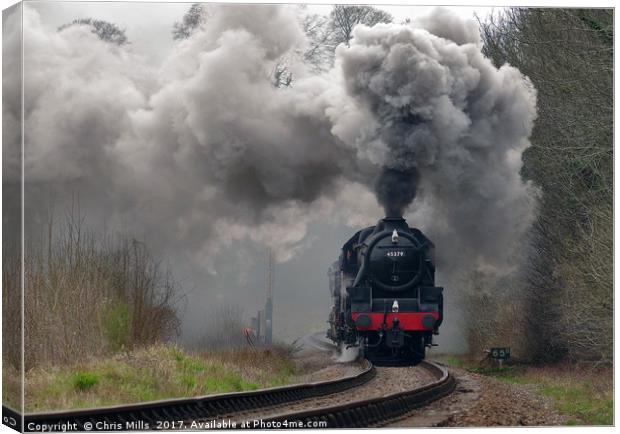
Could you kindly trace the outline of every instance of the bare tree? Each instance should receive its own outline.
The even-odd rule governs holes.
[[[101,40],[118,45],[124,45],[128,43],[128,40],[125,33],[125,30],[121,29],[115,24],[102,20],[98,20],[90,18],[83,18],[79,19],[76,19],[69,23],[63,25],[58,28],[58,31],[62,31],[73,26],[87,26],[91,27],[91,31],[98,36]]]
[[[174,40],[187,39],[194,31],[205,23],[206,19],[206,13],[204,5],[200,3],[193,3],[185,14],[181,22],[175,22],[173,25],[172,35]]]
[[[311,66],[316,73],[333,66],[335,49],[341,43],[349,44],[352,37],[353,28],[358,24],[371,26],[381,22],[388,23],[393,21],[392,16],[388,13],[370,6],[335,5],[329,16],[317,14],[306,14],[301,23],[307,38],[308,44],[307,48],[303,55],[304,61]]]
[[[45,241],[29,234],[23,269],[25,282],[24,299],[25,366],[29,369],[47,362],[62,363],[80,361],[87,357],[107,354],[164,341],[178,334],[180,325],[177,308],[182,296],[180,288],[173,280],[170,272],[150,255],[144,244],[120,235],[103,235],[87,229],[85,217],[73,208],[56,224],[50,217]],[[20,271],[19,264],[6,259],[3,264],[3,283],[14,290],[16,272]],[[5,304],[3,314],[12,319],[12,311]],[[3,292],[4,301],[11,301]]]
[[[243,331],[246,325],[244,317],[243,309],[237,305],[227,304],[222,304],[213,307],[209,310],[205,327],[205,331],[199,342],[201,348],[215,349],[240,347],[247,345],[246,338]]]
[[[321,71],[331,65],[335,47],[333,37],[334,33],[334,29],[328,16],[317,14],[310,14],[305,16],[302,22],[302,26],[306,35],[308,42],[308,46],[303,55],[304,61],[308,64],[312,66],[315,71]]]
[[[271,75],[272,79],[272,85],[277,88],[286,87],[291,86],[293,79],[293,75],[289,68],[283,63],[277,63]]]
[[[389,13],[373,7],[363,5],[359,6],[355,5],[336,5],[330,14],[331,24],[333,28],[333,41],[337,44],[344,43],[348,46],[352,36],[352,32],[354,27],[359,24],[363,24],[368,26],[372,26],[379,23],[391,23],[394,19]]]
[[[381,22],[388,23],[393,21],[392,16],[388,13],[370,6],[335,5],[329,16],[318,14],[304,14],[301,24],[306,35],[308,43],[307,49],[303,54],[304,61],[311,66],[315,72],[323,71],[333,65],[335,49],[341,43],[349,44],[353,29],[358,24],[364,24],[370,26]]]

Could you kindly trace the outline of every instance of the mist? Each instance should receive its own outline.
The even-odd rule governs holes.
[[[252,315],[263,301],[264,250],[271,247],[276,257],[275,337],[292,338],[324,326],[329,305],[326,271],[341,246],[359,227],[372,225],[385,214],[405,214],[410,224],[423,230],[437,245],[438,283],[450,282],[467,270],[481,266],[509,270],[511,252],[532,221],[536,190],[520,178],[521,154],[527,148],[536,113],[536,93],[526,77],[508,64],[497,70],[483,54],[476,23],[439,9],[409,25],[356,26],[349,46],[338,46],[334,68],[315,75],[299,54],[307,43],[299,21],[302,9],[284,5],[208,5],[208,25],[173,46],[160,64],[154,65],[133,47],[102,42],[87,26],[71,26],[60,31],[46,24],[36,9],[24,5],[25,162],[27,238],[36,239],[49,212],[60,213],[79,196],[80,207],[95,227],[118,228],[142,239],[167,262],[188,293],[184,327],[186,340],[201,332],[207,306],[229,300],[240,303]],[[273,86],[272,71],[284,61],[295,77],[290,87]],[[9,101],[2,113],[14,113],[17,100]],[[7,182],[18,176],[9,171]]]

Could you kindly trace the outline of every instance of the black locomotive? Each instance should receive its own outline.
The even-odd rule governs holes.
[[[327,336],[336,343],[349,347],[358,345],[363,351],[366,358],[376,361],[419,363],[425,356],[426,347],[433,345],[432,340],[443,320],[443,288],[435,286],[434,244],[419,230],[409,227],[403,217],[386,217],[373,226],[359,231],[344,244],[339,259],[330,268],[328,273],[333,304],[329,319],[330,326]]]

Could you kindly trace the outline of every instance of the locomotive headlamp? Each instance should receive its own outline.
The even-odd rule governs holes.
[[[399,305],[397,300],[394,300],[392,307],[392,312],[396,313],[397,312],[399,311]]]
[[[397,244],[399,242],[399,238],[398,233],[396,229],[394,229],[392,234],[391,239],[392,243]]]

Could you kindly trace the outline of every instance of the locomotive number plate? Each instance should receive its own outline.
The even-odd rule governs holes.
[[[403,251],[388,251],[386,254],[386,256],[391,257],[403,257],[405,256],[405,252]]]

